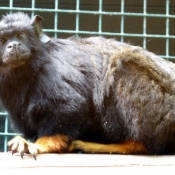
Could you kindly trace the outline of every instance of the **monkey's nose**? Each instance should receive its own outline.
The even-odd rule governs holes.
[[[21,45],[19,42],[10,42],[7,46],[7,48],[11,50],[14,49],[14,50]]]

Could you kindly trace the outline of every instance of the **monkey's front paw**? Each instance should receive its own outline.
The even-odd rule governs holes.
[[[17,136],[15,137],[11,140],[8,143],[9,148],[12,152],[12,154],[16,153],[17,151],[21,156],[22,159],[24,155],[24,153],[31,153],[36,161],[36,155],[38,152],[37,146],[35,144],[27,142],[26,140],[19,136]]]
[[[8,143],[9,148],[12,152],[12,154],[16,153],[16,152],[20,153],[21,157],[23,158],[24,153],[27,153],[28,151],[28,142],[26,140],[19,136],[14,137],[12,140],[11,139]]]

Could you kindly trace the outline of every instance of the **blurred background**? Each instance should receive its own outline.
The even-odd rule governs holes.
[[[8,13],[22,11],[29,14],[32,18],[36,13],[44,18],[43,25],[44,32],[53,37],[66,38],[72,36],[82,37],[95,36],[103,36],[109,38],[115,38],[120,41],[130,43],[134,45],[138,45],[156,54],[165,59],[167,59],[173,62],[175,61],[175,0],[24,0],[0,0],[0,17]],[[10,125],[8,121],[7,115],[0,102],[0,152],[7,151],[7,141],[16,134],[10,129]]]

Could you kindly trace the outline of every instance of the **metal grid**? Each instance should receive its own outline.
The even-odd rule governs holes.
[[[113,37],[120,38],[121,42],[125,42],[127,37],[131,37],[135,39],[140,38],[142,39],[142,43],[140,44],[143,48],[147,49],[148,39],[152,38],[157,39],[165,39],[165,53],[160,56],[166,59],[175,59],[174,51],[169,52],[172,45],[170,41],[175,39],[175,31],[174,33],[170,31],[170,22],[175,21],[175,14],[172,9],[175,4],[172,0],[164,0],[165,11],[162,11],[162,13],[150,13],[149,10],[150,6],[149,5],[150,0],[145,0],[139,1],[141,10],[131,12],[126,10],[128,0],[118,0],[116,4],[118,10],[112,11],[106,11],[105,8],[106,0],[95,0],[91,2],[91,7],[95,5],[97,8],[91,10],[87,9],[81,9],[80,5],[86,1],[84,0],[77,0],[71,1],[75,8],[73,9],[60,8],[60,4],[64,1],[58,0],[53,0],[49,2],[52,6],[49,8],[42,7],[42,3],[46,2],[43,0],[27,0],[27,5],[22,7],[18,6],[18,2],[23,2],[19,0],[3,0],[0,4],[0,10],[2,14],[7,12],[10,13],[17,11],[23,11],[28,13],[32,16],[37,13],[50,14],[54,15],[52,19],[54,24],[52,28],[44,28],[44,32],[53,33],[53,37],[58,37],[62,34],[69,34],[78,36],[81,35],[97,35]],[[11,132],[8,125],[9,125],[6,112],[0,112],[0,124],[4,123],[3,124],[3,128],[0,132],[0,151],[7,151],[7,140],[12,136],[16,135],[16,133]],[[98,19],[97,21],[98,25],[97,30],[82,30],[81,28],[80,19],[81,15],[95,15]],[[148,17],[153,19],[158,18],[166,20],[164,25],[165,33],[161,34],[155,33],[153,34],[148,32]],[[59,26],[59,15],[64,14],[62,13],[75,15],[75,28],[70,30],[71,29],[61,29]],[[127,23],[126,18],[129,17],[142,18],[142,32],[126,32],[126,27],[125,27]],[[119,30],[111,32],[112,31],[104,31],[103,27],[106,21],[103,19],[107,16],[111,16],[120,18]],[[156,1],[160,2],[159,0]]]

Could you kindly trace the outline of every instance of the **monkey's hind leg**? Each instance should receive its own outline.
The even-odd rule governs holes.
[[[72,142],[68,150],[71,152],[71,151],[76,150],[80,150],[84,152],[99,153],[110,153],[127,154],[148,154],[148,152],[145,146],[141,143],[131,140],[126,141],[118,144],[103,144],[88,142],[84,142],[80,140],[76,140]]]

